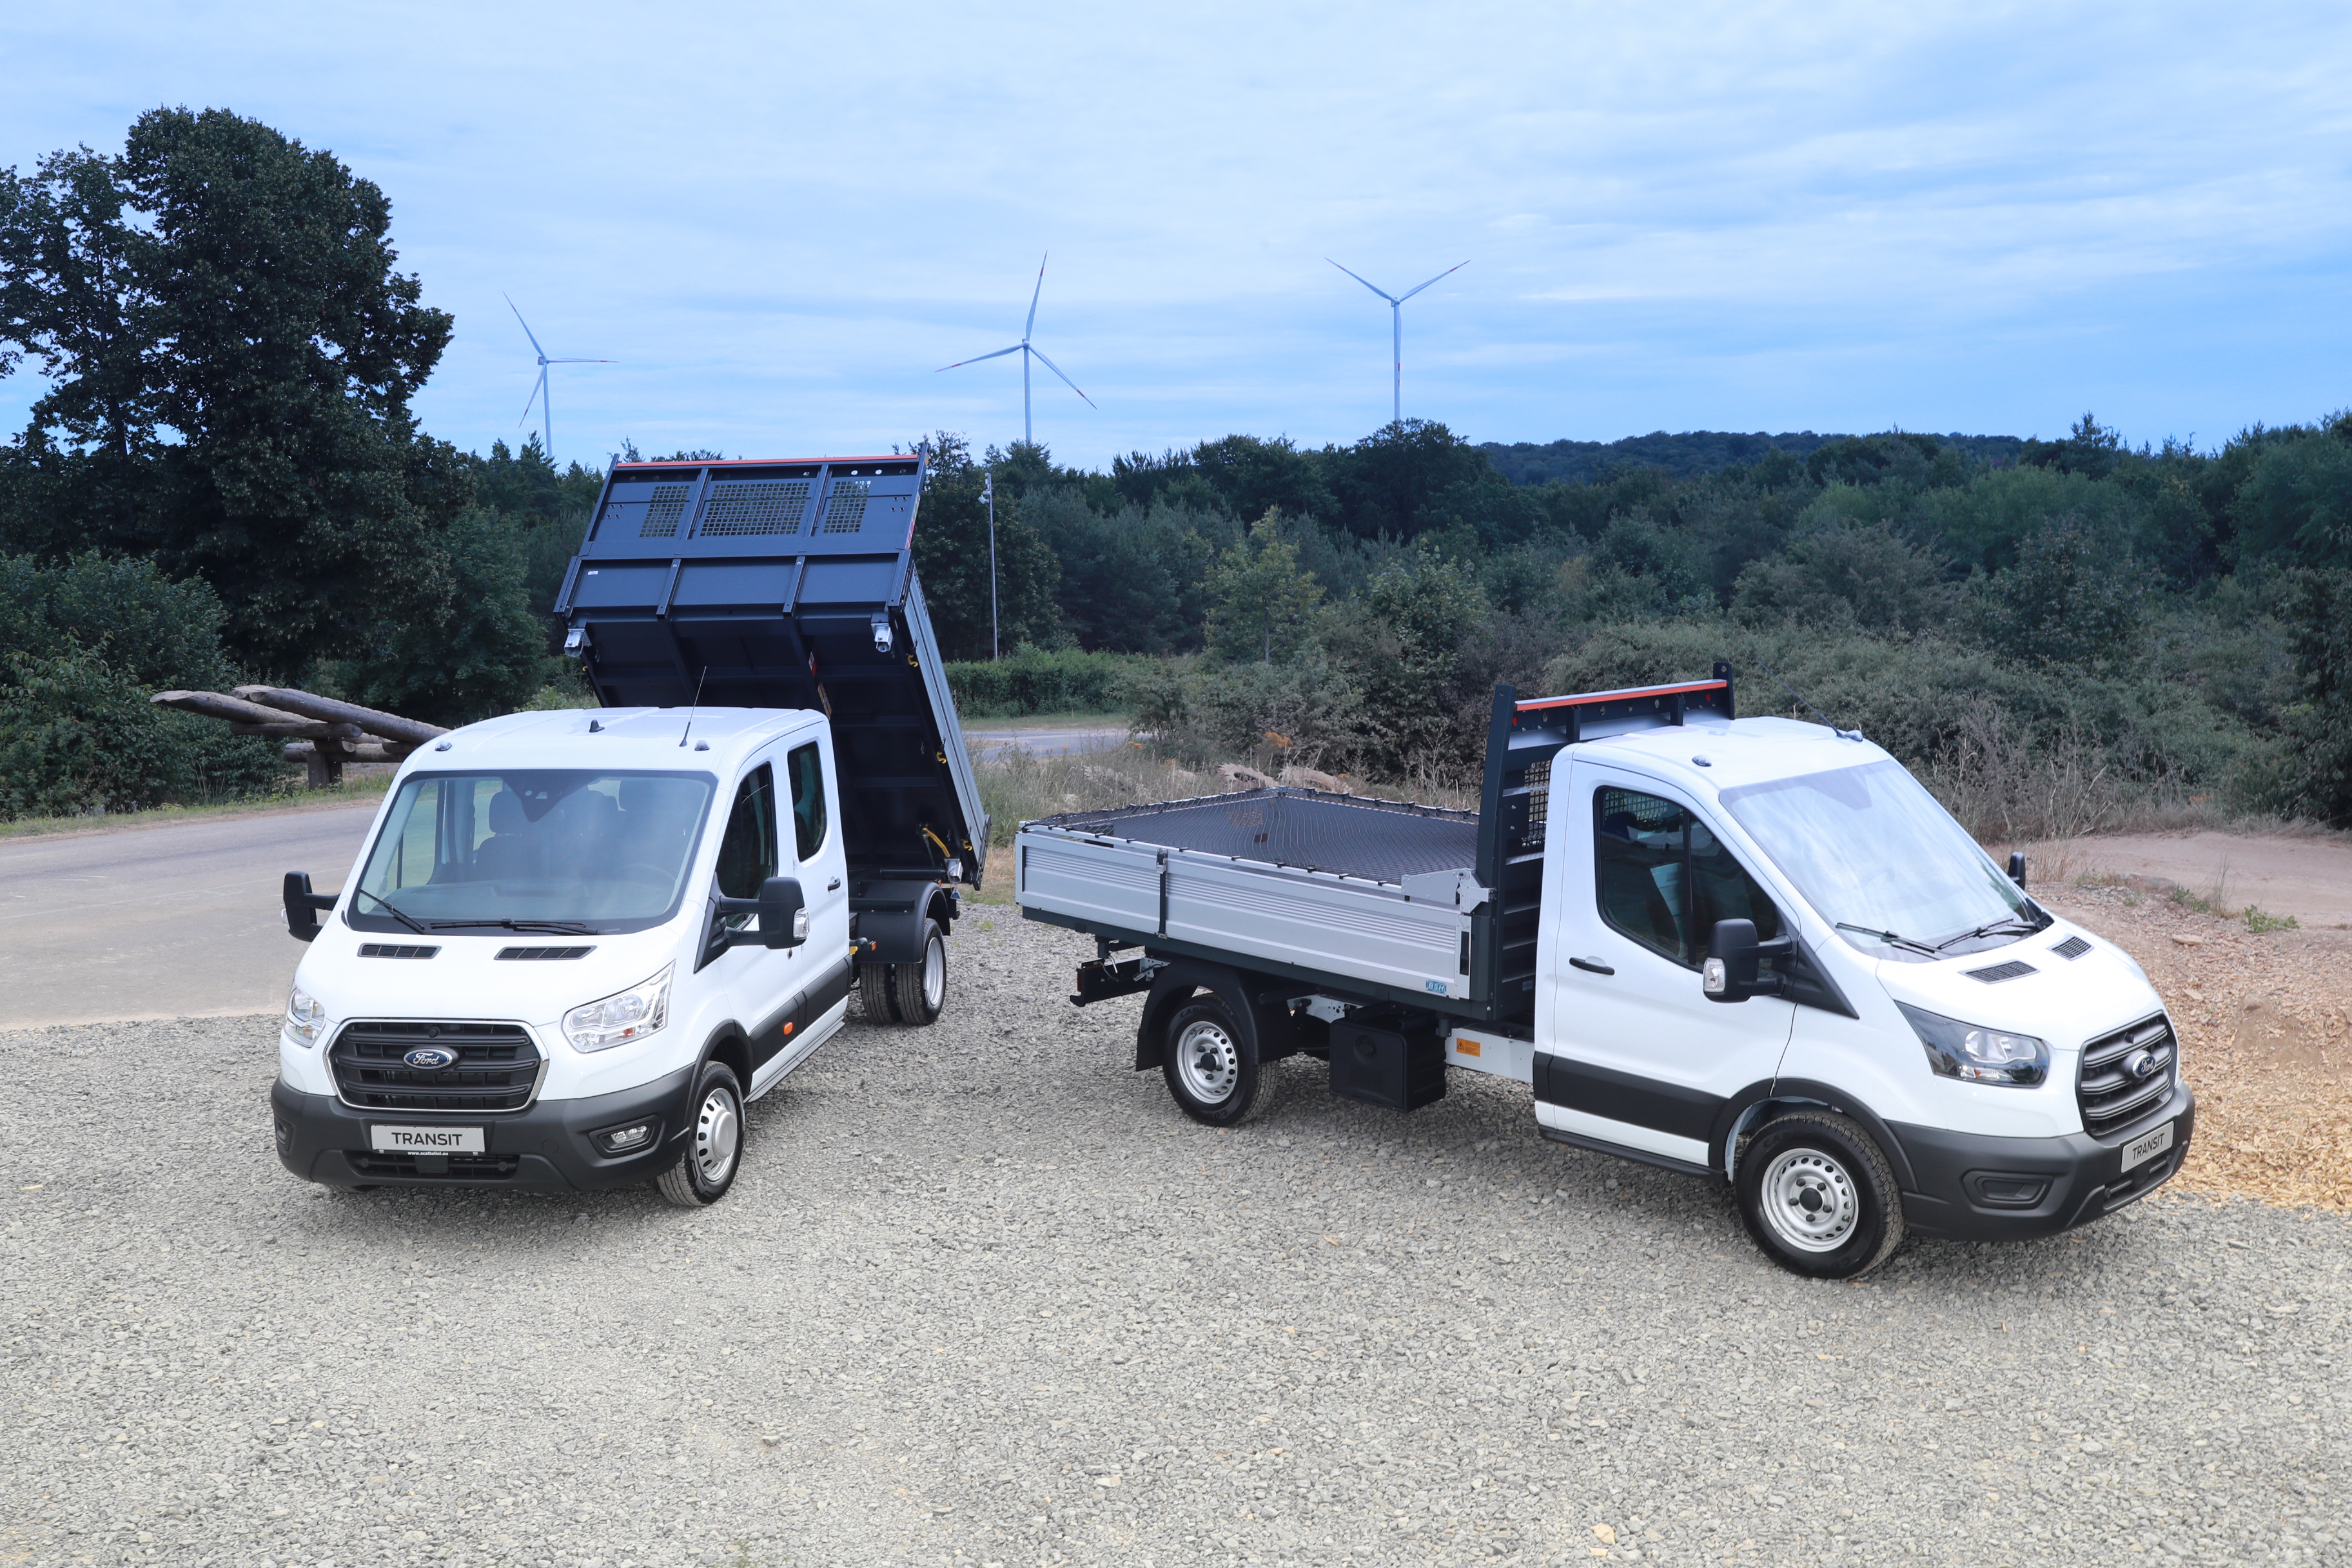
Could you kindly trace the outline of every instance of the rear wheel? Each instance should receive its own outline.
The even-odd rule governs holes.
[[[929,1026],[937,1020],[943,1009],[947,988],[947,963],[943,931],[936,921],[927,920],[923,922],[921,957],[918,962],[892,965],[894,1014],[901,1023],[917,1026]]]
[[[1255,1038],[1238,1026],[1223,1000],[1203,994],[1178,1008],[1167,1026],[1162,1071],[1173,1099],[1188,1116],[1209,1126],[1232,1126],[1245,1121],[1255,1110],[1261,1078],[1261,1066]]]
[[[1820,1279],[1854,1279],[1882,1265],[1900,1247],[1906,1233],[1897,1184],[1885,1154],[1864,1129],[1848,1118],[1829,1111],[1797,1111],[1772,1120],[1750,1140],[1738,1156],[1737,1188],[1743,1217],[1752,1237],[1768,1256],[1791,1272]]]
[[[868,1021],[879,1025],[900,1023],[893,993],[895,988],[890,965],[874,963],[863,965],[856,972],[862,1007]]]
[[[657,1187],[667,1200],[681,1206],[702,1207],[718,1202],[730,1188],[740,1168],[743,1139],[743,1105],[739,1079],[726,1064],[713,1060],[702,1067],[690,1104],[691,1126],[680,1161],[657,1177]]]

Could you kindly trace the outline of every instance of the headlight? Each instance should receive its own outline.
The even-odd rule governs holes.
[[[667,967],[656,975],[630,989],[572,1009],[563,1016],[562,1029],[575,1049],[583,1053],[598,1051],[643,1037],[661,1028],[666,1022],[671,968]]]
[[[322,1004],[297,986],[290,989],[286,1007],[285,1032],[303,1046],[315,1046],[326,1021]]]
[[[1897,1003],[1925,1047],[1932,1069],[1939,1075],[1973,1082],[2018,1086],[2038,1085],[2047,1079],[2051,1053],[2041,1038],[1959,1022]]]

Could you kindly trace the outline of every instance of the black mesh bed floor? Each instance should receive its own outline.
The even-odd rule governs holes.
[[[1089,833],[1163,847],[1393,883],[1411,874],[1471,868],[1476,860],[1477,814],[1279,786],[1179,802],[1066,814],[1039,820],[1034,826]]]

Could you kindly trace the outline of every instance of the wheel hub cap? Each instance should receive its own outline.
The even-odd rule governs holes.
[[[739,1148],[740,1130],[740,1118],[731,1097],[722,1089],[714,1089],[705,1100],[698,1118],[694,1153],[699,1173],[708,1184],[724,1181],[734,1163]]]
[[[1215,1024],[1204,1021],[1188,1026],[1176,1045],[1176,1061],[1187,1090],[1202,1103],[1216,1104],[1232,1096],[1238,1080],[1238,1052],[1230,1037]]]
[[[1833,1251],[1849,1242],[1861,1218],[1861,1203],[1851,1175],[1838,1160],[1816,1149],[1796,1149],[1782,1153],[1770,1163],[1761,1181],[1760,1205],[1765,1218],[1777,1237],[1797,1250],[1818,1253]]]

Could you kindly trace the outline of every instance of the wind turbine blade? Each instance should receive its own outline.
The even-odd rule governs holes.
[[[510,297],[502,295],[507,300],[534,349],[535,353],[544,359],[544,352],[529,328],[527,323],[520,316],[519,308],[515,306]]]
[[[1024,345],[1017,343],[1009,347],[938,368],[940,372],[1020,352]]]
[[[527,422],[533,406],[539,403],[546,389],[546,372],[542,366],[518,423],[518,428]]]
[[[1034,331],[1034,322],[1042,289],[1042,282],[1046,262],[1050,253],[1045,253],[1041,258],[1040,271],[1035,288],[1033,291],[1033,301],[1024,328],[1024,342],[1027,341]]]
[[[1396,299],[1330,258],[1327,258],[1327,261],[1360,283],[1378,296],[1393,304],[1399,302]]]
[[[1028,352],[1042,363],[1084,400],[1088,402],[1090,407],[1097,406],[1063,373],[1041,352],[1031,346]]]
[[[1463,263],[1459,264],[1417,286],[1399,298],[1399,302],[1410,298],[1454,271],[1468,264],[1466,260]]]
[[[556,358],[544,361],[548,363],[620,363],[605,359],[589,358]]]

